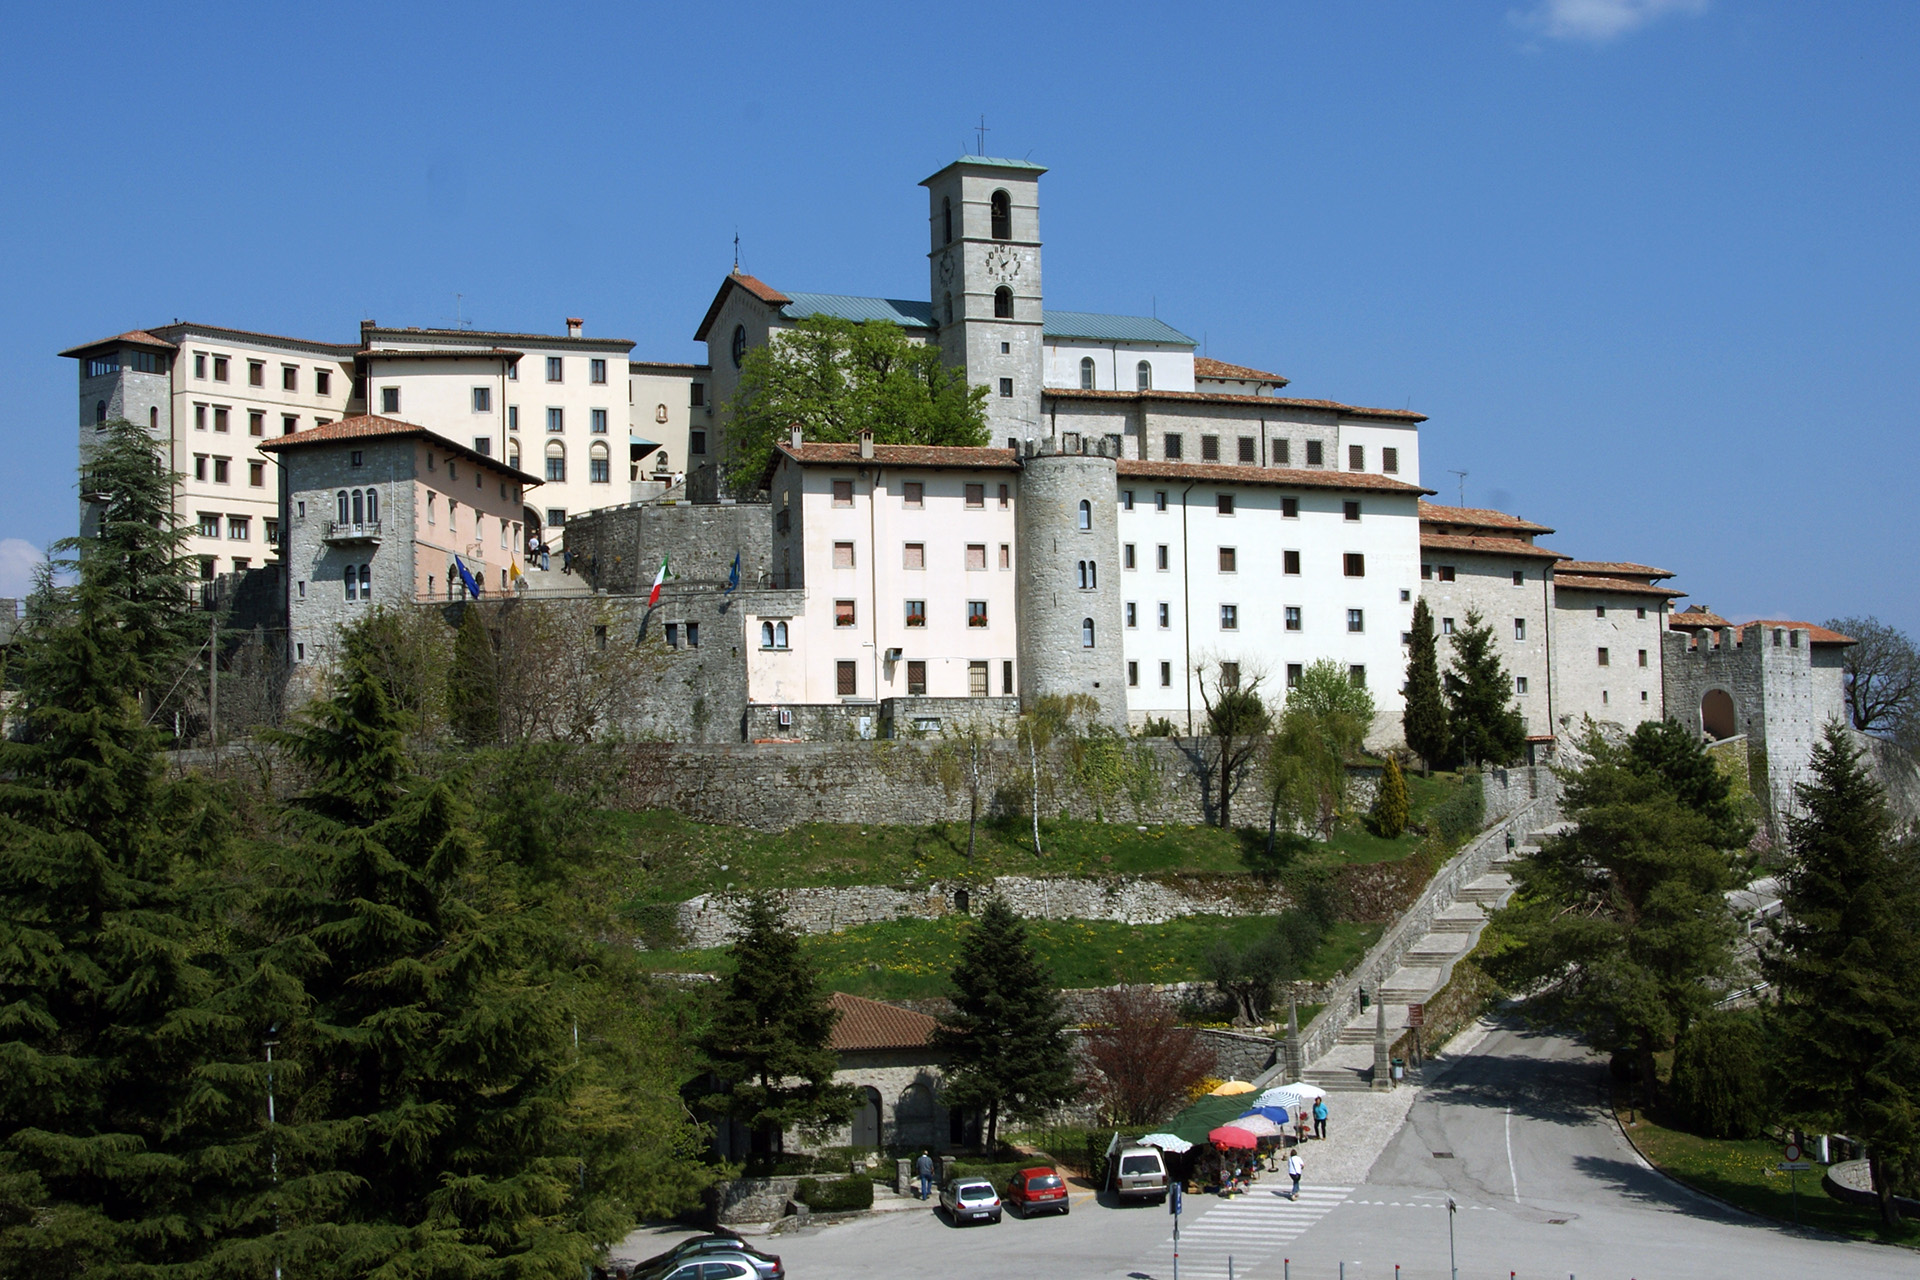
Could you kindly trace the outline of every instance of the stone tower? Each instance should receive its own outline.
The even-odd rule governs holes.
[[[1020,700],[1024,708],[1046,695],[1086,694],[1099,702],[1098,720],[1124,732],[1128,722],[1124,673],[1115,457],[1105,451],[1105,441],[1093,440],[1085,453],[1062,454],[1051,440],[1024,449],[1017,519],[1017,592],[1019,632]]]
[[[172,440],[171,370],[175,351],[173,344],[141,331],[61,353],[79,359],[79,457],[84,471],[86,460],[100,436],[100,426],[107,421],[122,418],[148,427],[158,445],[166,449],[168,466],[183,471],[188,467]],[[101,508],[82,493],[80,504],[80,532],[86,536],[96,535]]]
[[[930,299],[940,347],[947,363],[962,368],[969,383],[988,388],[987,417],[991,444],[1038,440],[1043,369],[1041,247],[1038,220],[1038,181],[1045,168],[1023,161],[967,156],[952,163],[922,182],[930,197]]]

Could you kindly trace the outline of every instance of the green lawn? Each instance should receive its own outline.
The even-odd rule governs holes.
[[[1774,1169],[1783,1157],[1781,1144],[1771,1140],[1732,1141],[1707,1139],[1659,1125],[1641,1112],[1637,1124],[1625,1130],[1644,1156],[1652,1163],[1682,1181],[1747,1210],[1782,1221],[1795,1221],[1795,1200],[1789,1176]],[[1798,1184],[1798,1221],[1805,1225],[1874,1241],[1920,1246],[1920,1224],[1908,1222],[1894,1232],[1883,1227],[1876,1212],[1848,1205],[1829,1197],[1820,1187],[1821,1166],[1793,1176]]]
[[[1152,927],[1079,920],[1026,922],[1039,952],[1061,987],[1084,988],[1120,983],[1169,982],[1204,978],[1203,954],[1221,938],[1244,944],[1271,925],[1271,918],[1195,916]],[[949,974],[959,958],[959,940],[968,923],[964,918],[948,917],[938,920],[900,920],[862,926],[834,934],[809,937],[804,942],[827,987],[875,998],[915,998],[947,994]],[[1381,934],[1382,925],[1334,925],[1303,977],[1320,980],[1354,964]],[[713,971],[724,967],[724,954],[717,950],[643,952],[643,964],[659,971]]]
[[[1180,872],[1245,874],[1264,846],[1265,828],[1227,831],[1218,828],[1054,820],[1041,822],[1044,856],[1034,856],[1026,823],[981,823],[973,859],[966,858],[965,824],[918,826],[810,824],[774,834],[700,823],[663,811],[608,813],[615,838],[631,850],[639,867],[636,899],[657,902],[682,900],[704,892],[789,887],[920,883],[932,880],[977,879],[1003,874],[1134,875]],[[1410,834],[1389,841],[1372,835],[1357,818],[1338,829],[1329,843],[1301,843],[1298,857],[1333,863],[1367,863],[1405,858],[1417,848],[1421,838]],[[1449,774],[1430,779],[1410,777],[1415,820],[1458,781]],[[1243,801],[1238,813],[1250,817],[1254,808]]]

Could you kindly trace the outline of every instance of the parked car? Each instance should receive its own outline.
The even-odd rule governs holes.
[[[941,1190],[939,1204],[946,1209],[955,1224],[983,1219],[997,1224],[1002,1218],[1002,1202],[990,1181],[984,1178],[972,1177],[958,1177],[949,1181]]]
[[[1053,1167],[1039,1166],[1020,1170],[1010,1181],[1002,1195],[1003,1202],[1008,1208],[1017,1209],[1022,1217],[1043,1212],[1057,1212],[1065,1216],[1070,1210],[1067,1188],[1064,1181]]]
[[[784,1280],[785,1272],[780,1258],[755,1248],[733,1233],[723,1231],[712,1234],[692,1237],[681,1242],[668,1251],[637,1264],[632,1274],[635,1280],[650,1280],[673,1273],[681,1263],[702,1260],[721,1255],[740,1255],[749,1261],[760,1280]]]
[[[668,1268],[648,1273],[635,1273],[656,1280],[753,1280],[759,1274],[753,1259],[746,1253],[695,1251],[676,1264],[669,1264]]]
[[[1118,1152],[1110,1177],[1114,1192],[1121,1200],[1140,1199],[1163,1202],[1168,1195],[1168,1176],[1161,1152],[1154,1147],[1132,1146]]]

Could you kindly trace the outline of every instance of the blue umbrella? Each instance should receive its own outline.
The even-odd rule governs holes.
[[[1289,1110],[1286,1106],[1277,1104],[1269,1104],[1255,1107],[1244,1114],[1251,1115],[1260,1115],[1279,1124],[1284,1125],[1292,1123]]]

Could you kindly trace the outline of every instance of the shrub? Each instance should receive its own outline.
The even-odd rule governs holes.
[[[1427,816],[1428,828],[1451,845],[1457,845],[1480,831],[1485,824],[1485,804],[1480,775],[1470,774],[1463,777],[1445,799],[1432,807]]]
[[[1757,1016],[1751,1011],[1713,1012],[1693,1022],[1681,1036],[1676,1047],[1668,1098],[1682,1127],[1710,1138],[1744,1139],[1762,1132],[1768,1121],[1768,1092],[1764,1066],[1767,1056]]]
[[[1404,774],[1396,757],[1389,756],[1386,761],[1374,809],[1375,828],[1382,838],[1393,839],[1401,835],[1405,829],[1409,818],[1410,798]]]
[[[798,1184],[794,1198],[817,1212],[841,1212],[871,1209],[873,1202],[873,1182],[866,1177],[848,1177],[836,1179],[802,1178]]]

